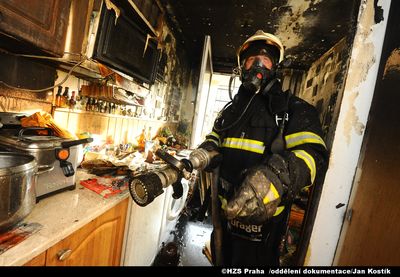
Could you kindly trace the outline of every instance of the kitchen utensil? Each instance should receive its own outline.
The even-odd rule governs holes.
[[[91,142],[92,138],[77,140],[68,140],[54,136],[50,128],[34,127],[20,128],[19,130],[12,132],[4,127],[0,129],[0,146],[3,151],[17,152],[31,155],[35,157],[40,175],[37,182],[36,191],[37,201],[43,198],[68,189],[71,190],[76,187],[75,180],[75,174],[78,164],[79,152],[82,148],[82,144]],[[60,153],[62,149],[64,154],[64,159],[60,159]],[[37,132],[46,132],[47,135],[38,135]]]
[[[0,231],[5,230],[15,225],[29,214],[32,210],[36,202],[35,187],[37,180],[37,176],[36,174],[38,169],[36,159],[31,155],[20,153],[0,152]]]

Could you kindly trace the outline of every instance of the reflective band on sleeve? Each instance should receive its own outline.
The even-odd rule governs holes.
[[[279,194],[272,182],[270,184],[270,189],[267,194],[263,199],[263,203],[266,204],[279,198]]]
[[[263,142],[255,140],[239,138],[227,138],[222,142],[222,147],[244,150],[261,154],[265,153],[264,152],[265,147]]]
[[[213,131],[207,135],[206,136],[206,141],[210,141],[216,144],[218,148],[220,145],[220,136],[215,132]]]
[[[316,134],[311,132],[299,132],[297,133],[296,133],[285,136],[286,144],[287,144],[287,148],[292,148],[296,146],[308,143],[322,144],[326,149],[326,146],[322,138]]]
[[[273,192],[275,199],[279,198],[279,194],[272,182],[270,184],[270,190]]]
[[[218,147],[219,147],[219,141],[215,140],[211,138],[207,139],[204,141],[209,141],[213,143]]]
[[[219,140],[220,138],[220,137],[216,132],[212,131],[209,135],[208,133],[209,136],[213,136]]]
[[[221,204],[221,209],[226,210],[227,208],[227,201],[223,196],[219,195],[218,196],[219,200],[220,198]]]
[[[279,206],[276,211],[274,215],[272,216],[278,216],[280,213],[281,215],[281,213],[284,209],[286,207],[282,206]]]
[[[316,166],[314,158],[304,150],[293,150],[292,152],[299,158],[303,160],[306,164],[308,167],[310,171],[311,183],[309,186],[311,186],[314,182],[316,174]],[[307,185],[306,187],[308,187]]]
[[[206,137],[210,136],[216,139],[216,141],[217,139],[219,144],[220,142],[220,136],[215,132],[213,131],[206,136]]]

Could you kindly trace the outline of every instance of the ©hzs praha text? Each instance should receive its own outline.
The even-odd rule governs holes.
[[[222,274],[263,274],[265,273],[263,269],[257,269],[239,268],[222,268],[221,271]]]

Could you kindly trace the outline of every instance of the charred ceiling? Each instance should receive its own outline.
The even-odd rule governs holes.
[[[292,67],[306,68],[345,36],[350,37],[354,32],[360,0],[253,0],[249,1],[241,0],[160,0],[173,31],[191,57],[195,59],[201,56],[201,50],[205,35],[211,35],[213,63],[214,71],[219,72],[231,73],[232,69],[235,65],[235,56],[236,50],[244,40],[253,34],[259,29],[273,33],[281,39],[286,48],[286,56],[294,61]]]

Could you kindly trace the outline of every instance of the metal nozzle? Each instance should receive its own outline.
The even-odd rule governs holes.
[[[155,198],[163,193],[163,188],[167,187],[175,183],[178,179],[178,174],[176,170],[171,168],[167,168],[164,170],[156,172],[152,172],[134,177],[134,178],[129,185],[129,190],[132,197],[135,202],[140,206],[146,206],[152,202]]]
[[[197,169],[202,170],[210,164],[211,160],[214,156],[218,154],[219,153],[215,151],[211,151],[211,152],[201,148],[199,148],[195,150],[190,154],[189,159],[191,161],[193,168]]]

